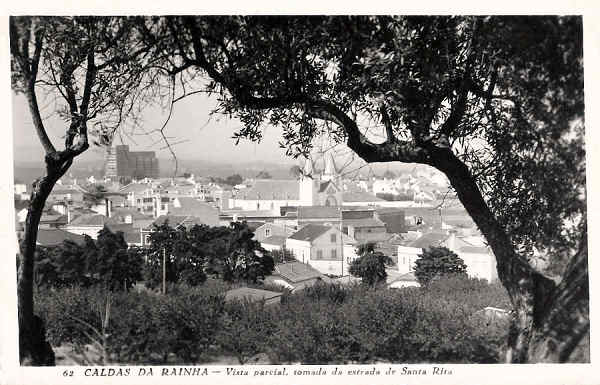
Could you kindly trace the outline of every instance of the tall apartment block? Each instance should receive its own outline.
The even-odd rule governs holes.
[[[154,151],[129,151],[129,145],[118,145],[107,148],[105,163],[105,177],[130,177],[135,179],[139,179],[147,177],[152,178],[157,178],[159,174],[159,169],[158,160]]]

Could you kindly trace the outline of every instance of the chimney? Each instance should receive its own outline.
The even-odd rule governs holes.
[[[449,233],[449,237],[446,242],[446,246],[451,250],[455,252],[456,246],[456,230],[450,230]]]
[[[111,217],[112,213],[112,201],[111,201],[107,198],[105,198],[106,215],[109,219]]]
[[[65,206],[65,207],[67,218],[67,224],[70,224],[71,222],[71,216],[70,209],[68,205]]]

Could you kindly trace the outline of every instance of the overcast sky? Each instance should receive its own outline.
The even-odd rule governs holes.
[[[259,144],[243,140],[237,147],[231,135],[240,127],[240,123],[221,115],[215,115],[209,120],[209,113],[215,106],[214,101],[201,94],[197,94],[176,103],[174,111],[166,130],[173,144],[178,157],[182,159],[196,159],[240,163],[251,161],[258,161],[296,163],[292,159],[285,156],[285,151],[279,147],[278,143],[282,131],[274,127],[266,127],[263,141]],[[26,100],[22,95],[13,97],[14,154],[16,161],[41,160],[42,154],[41,146],[33,128]],[[156,143],[161,136],[135,134],[131,138],[121,135],[124,142],[134,150],[154,150],[160,158],[166,158],[170,156],[163,143]],[[144,113],[144,129],[150,131],[160,129],[168,113],[158,108],[151,108]],[[65,124],[55,116],[45,119],[46,128],[55,146],[62,145]],[[97,147],[93,147],[80,157],[87,160],[96,159],[102,156],[105,151]],[[48,115],[51,111],[50,105],[42,112]],[[122,138],[116,137],[116,143],[120,143]]]

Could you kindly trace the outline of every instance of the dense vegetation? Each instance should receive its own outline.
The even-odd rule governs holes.
[[[423,249],[415,262],[415,269],[414,274],[421,285],[428,285],[431,281],[447,275],[467,275],[467,267],[463,260],[454,252],[445,247],[430,247],[427,249]]]
[[[161,283],[162,275],[163,257],[166,262],[166,281],[172,283],[185,283],[192,286],[198,285],[205,281],[208,275],[216,276],[228,282],[236,282],[240,281],[256,283],[274,270],[274,262],[272,256],[263,249],[258,241],[252,239],[254,234],[246,223],[232,222],[230,226],[211,227],[204,225],[195,225],[189,228],[182,226],[174,228],[166,221],[163,225],[157,226],[150,236],[150,245],[147,250],[146,285],[151,288],[155,288]]]
[[[156,227],[150,236],[151,245],[147,248],[128,247],[122,232],[113,233],[106,227],[100,231],[96,241],[86,236],[83,246],[68,240],[57,246],[37,248],[34,280],[37,288],[87,287],[101,284],[112,291],[119,290],[128,290],[142,280],[148,288],[155,289],[162,284],[163,258],[165,263],[166,282],[170,284],[184,283],[190,286],[200,285],[210,276],[217,277],[228,282],[239,282],[256,283],[272,272],[274,268],[273,256],[261,248],[260,243],[252,239],[254,234],[245,223],[233,223],[229,226],[213,227],[195,225],[189,228],[183,226],[173,227],[166,222]]]
[[[392,259],[382,253],[375,250],[375,243],[367,243],[358,246],[357,251],[358,258],[354,259],[349,266],[349,273],[354,276],[361,278],[361,283],[371,286],[375,286],[381,283],[385,283],[387,275],[386,270],[386,266],[393,264]]]
[[[143,250],[136,247],[129,248],[121,232],[114,233],[105,227],[99,234],[96,241],[86,235],[83,246],[67,239],[60,245],[52,247],[38,247],[35,256],[36,262],[34,272],[34,281],[37,288],[55,288],[77,286],[85,287],[95,285],[101,285],[112,290],[128,290],[142,279],[143,257]]]
[[[281,305],[241,302],[225,302],[223,293],[232,285],[210,279],[204,285],[193,288],[180,285],[174,286],[166,296],[148,292],[119,292],[110,294],[98,288],[65,288],[36,292],[36,310],[44,319],[49,340],[54,346],[69,343],[78,351],[94,341],[106,350],[105,363],[154,364],[211,362],[215,357],[232,356],[243,364],[258,354],[266,355],[271,364],[297,363],[314,364],[390,362],[420,363],[425,362],[500,362],[505,346],[508,320],[487,317],[480,310],[487,306],[509,307],[506,291],[498,284],[489,285],[484,281],[454,277],[437,280],[426,288],[375,289],[362,285],[345,287],[333,284],[318,284],[299,293],[284,293]],[[107,318],[107,300],[110,304]]]

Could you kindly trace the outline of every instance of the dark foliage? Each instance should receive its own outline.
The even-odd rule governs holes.
[[[166,281],[170,283],[185,283],[192,286],[201,285],[209,275],[218,277],[228,282],[236,282],[240,281],[256,283],[272,272],[274,268],[274,264],[272,256],[260,247],[260,243],[252,239],[254,235],[246,223],[233,223],[229,226],[212,227],[196,225],[188,229],[181,227],[174,229],[166,222],[156,227],[150,236],[150,246],[147,250],[148,263],[145,270],[146,286],[152,288],[158,287],[161,283],[162,279],[163,257],[166,262]]]
[[[357,253],[359,257],[351,262],[349,269],[349,273],[357,277],[361,278],[363,283],[370,286],[374,286],[385,281],[387,277],[386,268],[389,265],[393,263],[392,259],[380,252],[375,251],[375,244],[371,243],[367,243],[358,247]]]
[[[228,288],[221,285],[193,288],[177,285],[165,296],[150,293],[120,292],[112,295],[107,344],[111,362],[134,364],[195,363],[208,362],[213,355],[232,354],[242,363],[248,362],[249,358],[259,353],[267,354],[272,363],[293,363],[316,364],[398,362],[409,363],[443,362],[450,363],[491,363],[500,361],[504,352],[508,320],[501,318],[491,318],[481,311],[486,306],[505,307],[509,302],[505,290],[498,284],[489,285],[481,280],[451,278],[439,278],[426,288],[375,289],[362,285],[343,287],[338,285],[318,284],[309,289],[288,295],[281,305],[241,302],[224,303],[222,292]],[[66,288],[36,294],[37,310],[46,322],[49,340],[55,345],[68,342],[83,345],[90,343],[90,326],[99,329],[107,298],[105,290]]]
[[[142,250],[134,247],[129,249],[121,232],[113,233],[107,227],[100,231],[96,241],[86,236],[85,245],[80,245],[66,239],[62,245],[51,247],[38,247],[36,254],[36,261],[34,273],[36,287],[55,288],[74,286],[87,287],[93,285],[101,285],[111,290],[129,290],[135,283],[140,281],[143,262]]]
[[[423,249],[423,253],[417,256],[419,257],[415,262],[415,268],[414,273],[419,283],[424,286],[429,284],[433,280],[437,279],[442,276],[450,276],[461,275],[466,277],[466,266],[463,260],[455,253],[445,247],[431,247],[427,249]]]

